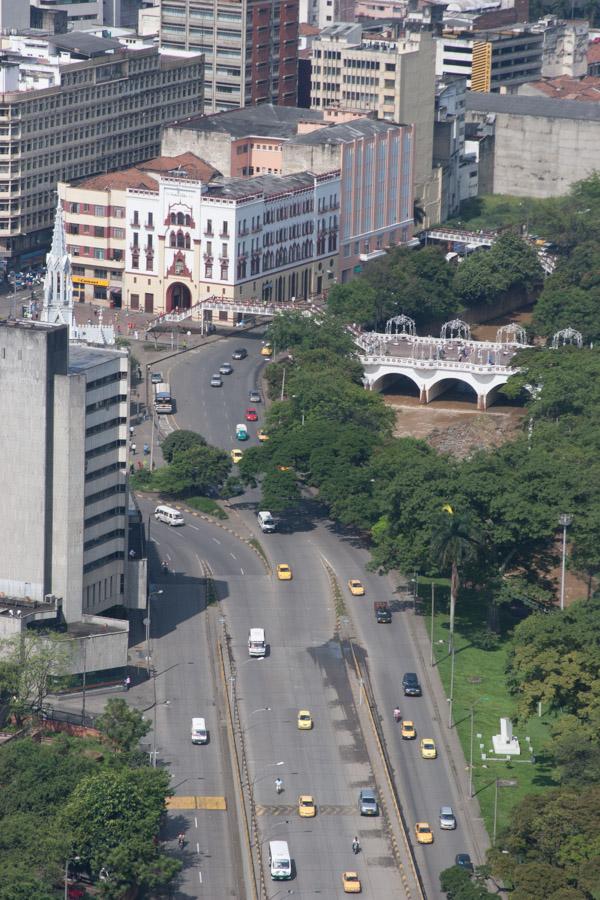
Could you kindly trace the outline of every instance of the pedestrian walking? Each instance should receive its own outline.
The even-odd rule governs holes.
[[[131,450],[133,455],[137,454],[136,453],[136,444],[135,442],[131,442]]]
[[[131,678],[128,674],[124,680],[124,685],[125,691],[128,691],[131,685]]]

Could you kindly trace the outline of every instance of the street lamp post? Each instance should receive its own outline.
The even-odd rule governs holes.
[[[150,662],[151,658],[150,645],[151,619],[151,613],[152,597],[164,594],[163,593],[163,589],[150,591],[148,595],[146,626],[146,640],[147,662],[147,670],[148,678],[150,675]]]
[[[431,623],[430,646],[430,664],[433,668],[434,662],[434,622],[435,600],[435,585],[432,580],[431,587]]]
[[[449,706],[449,710],[448,729],[452,728],[453,720],[453,710],[454,688],[455,662],[455,648],[453,643],[451,653],[451,674],[450,689]]]
[[[572,523],[572,516],[568,514],[564,513],[559,516],[559,523],[563,528],[562,551],[561,574],[560,601],[560,609],[564,611],[565,595],[566,558],[566,535],[568,526]]]

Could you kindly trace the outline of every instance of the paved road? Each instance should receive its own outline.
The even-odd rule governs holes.
[[[274,618],[276,637],[291,635],[295,629],[308,629],[307,647],[319,647],[326,653],[326,642],[319,643],[326,622],[315,618],[320,630],[314,633],[313,616],[324,616],[323,599],[326,595],[319,553],[325,554],[344,586],[349,577],[361,577],[368,591],[365,598],[347,598],[359,638],[364,647],[375,696],[382,716],[387,745],[408,823],[426,820],[435,828],[434,847],[416,847],[417,857],[428,897],[440,897],[438,873],[453,862],[455,853],[467,851],[476,856],[466,820],[471,813],[447,759],[443,735],[447,722],[439,721],[406,618],[413,613],[396,611],[391,625],[376,625],[372,610],[373,599],[392,599],[389,580],[364,571],[368,554],[352,540],[337,533],[331,523],[313,518],[293,535],[260,536],[274,562],[289,562],[301,583],[281,586],[290,590],[283,598],[285,614]],[[261,336],[234,337],[188,355],[184,363],[176,367],[170,376],[178,401],[178,423],[200,431],[209,442],[228,448],[237,445],[233,437],[234,428],[247,403],[247,391],[257,384]],[[419,737],[434,737],[440,754],[435,762],[420,759],[418,742],[403,742],[389,714],[398,702],[405,716],[414,720]],[[247,346],[249,358],[234,364],[234,374],[226,378],[222,390],[209,387],[210,376],[220,363],[229,359],[234,346]],[[426,688],[421,699],[402,698],[401,679],[404,671],[418,671]],[[271,623],[273,593],[266,592],[264,596],[255,598],[262,621],[251,621],[251,625],[265,625],[275,645]],[[452,804],[459,823],[455,832],[442,832],[436,824],[440,805]],[[311,667],[298,668],[294,653],[277,674],[278,680],[287,674],[292,688],[303,670],[310,679]],[[267,749],[271,749],[271,727],[263,723],[274,713],[255,713],[250,734],[265,735]],[[253,709],[272,704],[252,687]],[[240,515],[251,528],[255,527],[254,514],[238,503]],[[266,672],[270,661],[245,667],[243,671]],[[300,615],[299,604],[310,603],[310,617]],[[240,647],[246,637],[242,632],[236,637]],[[295,690],[294,702],[305,703]],[[293,704],[287,703],[287,716],[293,713]],[[274,659],[279,667],[279,649]],[[442,720],[448,711],[440,710]],[[265,757],[259,747],[261,761]]]
[[[187,841],[182,857],[184,866],[177,898],[244,898],[238,830],[226,739],[223,702],[216,690],[211,655],[214,640],[207,633],[208,625],[205,604],[205,591],[200,560],[206,557],[205,548],[215,532],[200,522],[176,529],[153,522],[151,528],[151,562],[157,589],[164,592],[152,600],[151,633],[152,660],[156,668],[156,744],[158,764],[168,766],[175,797],[204,796],[226,798],[228,811],[180,810],[169,812],[167,837],[176,852],[176,835],[183,830]],[[191,719],[195,716],[205,717],[211,741],[205,746],[192,745],[190,738]],[[228,574],[239,573],[239,563],[234,563],[218,543],[211,546],[212,557],[226,566],[231,563]],[[172,573],[167,576],[157,574],[161,558],[168,560]],[[151,512],[153,504],[141,502],[144,515]],[[255,555],[250,554],[247,564],[255,564]],[[154,709],[145,714],[154,717]]]

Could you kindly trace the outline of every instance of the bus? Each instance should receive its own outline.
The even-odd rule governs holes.
[[[157,414],[168,414],[173,412],[173,404],[169,384],[165,382],[161,382],[155,385],[154,404],[155,410]]]

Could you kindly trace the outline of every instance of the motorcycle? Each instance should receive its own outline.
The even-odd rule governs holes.
[[[169,574],[169,566],[167,562],[164,560],[161,564],[161,569],[163,574]]]
[[[275,786],[276,792],[278,795],[282,793],[283,789],[283,784],[282,780],[278,778],[275,782]]]
[[[355,855],[357,855],[360,851],[360,844],[358,840],[358,838],[355,838],[352,843],[352,850]]]

